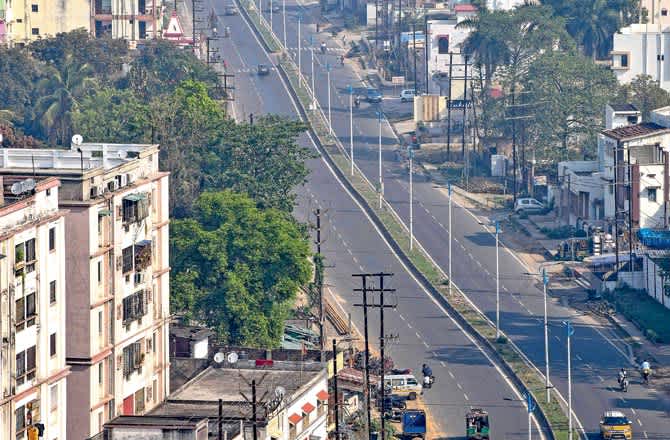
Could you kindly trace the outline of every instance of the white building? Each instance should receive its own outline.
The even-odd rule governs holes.
[[[620,30],[613,37],[613,49],[611,53],[611,66],[620,83],[628,83],[639,75],[650,75],[652,79],[659,82],[662,88],[670,91],[670,27],[667,25],[647,23],[649,24],[633,24]]]
[[[509,10],[514,8],[518,6],[524,5],[526,0],[487,0],[486,4],[489,10]]]
[[[62,184],[59,195],[59,205],[68,211],[65,216],[68,299],[67,306],[67,363],[72,369],[67,385],[78,392],[68,394],[67,438],[84,439],[101,432],[104,423],[119,414],[144,414],[164,400],[169,391],[169,336],[168,173],[158,170],[158,145],[89,144],[85,143],[68,150],[54,149],[0,149],[0,175],[32,174],[59,177]]]
[[[25,177],[0,176],[1,185],[0,202],[0,321],[1,344],[0,349],[0,439],[27,439],[28,431],[41,424],[44,430],[44,440],[66,439],[66,400],[69,384],[65,384],[70,370],[66,363],[66,339],[71,333],[71,328],[66,329],[66,249],[64,212],[58,209],[59,180],[52,177],[27,181]]]
[[[161,0],[91,0],[91,22],[93,27],[90,31],[97,37],[108,35],[114,38],[125,39],[133,44],[140,40],[160,37],[163,23],[164,6]]]

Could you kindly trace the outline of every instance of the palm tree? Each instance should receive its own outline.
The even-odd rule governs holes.
[[[38,87],[42,92],[42,96],[36,103],[37,120],[42,131],[50,143],[55,143],[61,145],[69,139],[72,127],[72,114],[76,112],[79,101],[86,93],[90,91],[95,83],[95,79],[92,76],[93,70],[90,65],[77,63],[70,59],[65,63],[61,69],[51,68],[47,78],[41,81]]]
[[[618,30],[621,20],[619,9],[614,1],[607,0],[584,0],[574,7],[567,19],[567,31],[582,45],[585,56],[590,56],[595,60],[601,53],[607,53],[612,39],[612,35]]]
[[[13,121],[15,116],[13,112],[11,110],[5,109],[0,109],[0,126],[5,126],[12,127],[13,125]]]

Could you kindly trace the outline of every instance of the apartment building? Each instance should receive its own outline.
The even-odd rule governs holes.
[[[168,173],[158,170],[158,145],[136,145],[83,143],[70,149],[0,149],[0,174],[8,175],[30,172],[40,176],[54,176],[60,179],[59,207],[65,210],[67,272],[67,364],[72,368],[67,385],[78,392],[68,394],[67,439],[85,439],[100,433],[104,423],[118,415],[144,414],[164,400],[169,390],[168,314],[169,308],[168,201]]]
[[[138,41],[150,38],[156,38],[161,36],[164,8],[162,0],[121,0],[117,1],[107,0],[91,0],[90,4],[91,10],[91,30],[94,36],[101,37],[106,35],[115,38],[122,38],[128,40],[132,46]]]
[[[34,40],[55,35],[60,32],[65,32],[80,28],[90,29],[90,0],[69,0],[55,1],[33,0],[0,0],[0,44],[7,43],[22,45]]]
[[[59,180],[54,177],[30,179],[0,175],[1,184],[0,201],[0,332],[1,336],[0,357],[0,438],[22,440],[27,438],[29,430],[42,429],[44,439],[66,439],[66,402],[69,368],[66,364],[66,273],[65,229],[64,212],[58,208]]]

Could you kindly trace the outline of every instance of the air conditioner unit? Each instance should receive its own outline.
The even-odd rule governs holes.
[[[118,184],[116,180],[112,180],[108,182],[107,183],[107,190],[110,191],[114,191],[118,189]]]
[[[129,173],[126,175],[127,184],[132,184],[135,180],[135,176],[133,174]]]
[[[128,183],[128,174],[123,174],[121,175],[120,176],[120,185],[121,187],[125,187]]]

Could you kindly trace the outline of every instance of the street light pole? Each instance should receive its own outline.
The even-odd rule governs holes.
[[[448,269],[449,275],[448,273],[449,281],[449,294],[451,297],[452,291],[452,286],[453,282],[452,275],[452,192],[451,183],[448,183],[449,207],[448,223],[449,241],[449,254]]]
[[[273,0],[270,0],[270,29],[272,33],[273,31]]]
[[[297,56],[298,60],[299,74],[302,75],[301,60],[301,24],[302,16],[300,13],[298,16],[298,54]]]
[[[316,100],[315,81],[314,60],[314,56],[313,39],[311,39],[310,51],[311,53],[311,80],[312,102],[312,109],[315,110],[316,108]]]
[[[497,220],[495,224],[496,257],[496,338],[500,338],[500,327],[499,323],[500,313],[500,291],[499,256],[499,223]]]
[[[567,329],[567,349],[568,377],[568,415],[569,419],[568,430],[568,440],[572,440],[573,438],[572,406],[572,391],[571,387],[572,383],[571,378],[571,337],[574,333],[574,330],[570,321],[565,321],[563,322]]]
[[[328,97],[328,120],[329,132],[332,136],[333,132],[332,128],[331,109],[331,92],[330,71],[330,65],[326,64],[327,75]]]
[[[352,177],[354,174],[354,158],[353,135],[353,87],[349,84],[348,89],[350,96],[349,100],[350,114],[350,152],[351,168],[350,172]]]
[[[548,277],[545,269],[543,267],[542,274],[543,279],[544,301],[544,333],[545,355],[545,376],[546,398],[547,403],[550,403],[550,391],[549,368],[549,359],[548,336],[548,329],[547,306],[547,293]]]
[[[383,191],[383,183],[382,160],[382,114],[381,110],[376,113],[378,114],[379,130],[378,156],[379,163],[378,165],[379,179],[379,209],[383,208],[382,207]]]
[[[410,251],[413,250],[413,188],[413,174],[412,170],[413,164],[413,155],[414,153],[412,147],[408,145],[409,163],[409,212],[410,214],[409,219],[410,241]]]
[[[282,19],[283,17],[283,40],[284,50],[287,50],[286,35],[286,13],[285,8],[286,4],[286,0],[282,0],[283,6]]]

